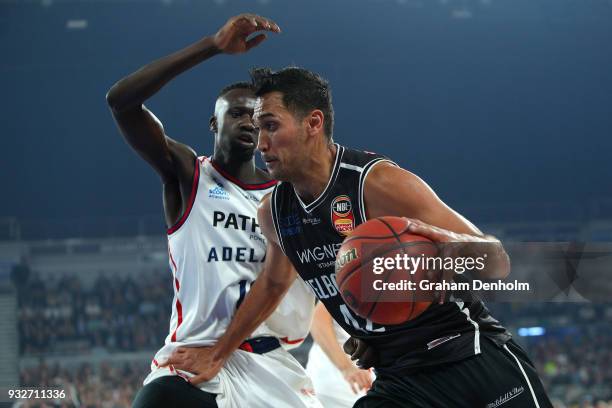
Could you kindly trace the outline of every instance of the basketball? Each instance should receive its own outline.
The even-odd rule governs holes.
[[[375,323],[386,325],[399,324],[415,319],[431,305],[434,296],[432,292],[418,289],[418,282],[427,278],[427,270],[421,267],[411,270],[388,265],[384,268],[380,268],[380,259],[431,257],[438,255],[438,249],[435,243],[425,237],[412,234],[409,230],[410,221],[406,218],[387,216],[370,220],[358,226],[344,241],[338,252],[336,260],[336,280],[341,296],[354,313]],[[411,281],[413,290],[373,290],[374,287],[407,285]]]

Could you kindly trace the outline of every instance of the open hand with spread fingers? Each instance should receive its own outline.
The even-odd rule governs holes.
[[[222,52],[228,54],[237,54],[246,52],[263,42],[267,37],[265,33],[260,33],[249,39],[248,37],[257,32],[261,31],[265,31],[277,33],[281,31],[278,25],[271,20],[254,14],[240,14],[229,19],[224,26],[220,28],[214,37],[215,46]]]

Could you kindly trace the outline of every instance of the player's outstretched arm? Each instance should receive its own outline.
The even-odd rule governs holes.
[[[485,235],[475,226],[464,217],[446,205],[424,181],[417,176],[405,170],[388,163],[381,163],[374,167],[366,180],[364,191],[367,218],[373,218],[383,216],[398,216],[410,218],[412,222],[410,229],[413,233],[424,236],[436,242],[445,243],[449,242],[464,243],[451,246],[455,251],[452,256],[472,256],[486,254],[485,269],[479,272],[480,277],[493,279],[504,278],[510,273],[510,261],[500,241],[493,236]]]
[[[359,390],[367,390],[372,386],[372,378],[371,373],[367,370],[360,369],[351,361],[347,355],[341,348],[333,328],[333,322],[332,317],[323,304],[320,301],[315,308],[314,316],[311,328],[311,334],[314,340],[321,348],[333,364],[339,369],[350,386],[353,392],[358,394]]]
[[[126,141],[159,173],[163,180],[174,179],[182,174],[177,174],[183,164],[187,166],[187,173],[193,173],[193,162],[195,155],[190,149],[166,137],[162,124],[142,103],[159,91],[163,86],[178,75],[211,57],[221,53],[236,54],[245,52],[261,43],[267,37],[263,32],[250,39],[247,37],[258,31],[280,32],[279,27],[269,19],[250,14],[243,14],[231,18],[214,35],[205,37],[193,44],[172,54],[152,62],[114,84],[107,94],[106,98],[115,119]]]
[[[249,291],[224,334],[213,347],[182,347],[175,350],[167,361],[160,366],[173,365],[175,369],[184,370],[197,375],[188,380],[194,385],[211,379],[217,374],[229,357],[254,330],[272,314],[298,275],[276,242],[276,235],[272,222],[268,197],[261,202],[258,212],[258,219],[261,228],[268,241],[266,257],[263,270]]]

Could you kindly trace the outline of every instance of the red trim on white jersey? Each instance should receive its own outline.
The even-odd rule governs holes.
[[[167,234],[169,235],[173,233],[179,229],[184,223],[187,219],[190,213],[194,203],[196,196],[198,188],[200,176],[200,164],[201,162],[199,158],[196,158],[195,163],[194,177],[193,177],[191,193],[188,201],[188,205],[185,211],[178,221],[174,225],[167,229]]]
[[[243,342],[239,347],[239,349],[249,352],[253,352],[253,349],[251,345],[247,342]]]
[[[173,266],[173,272],[176,290],[176,301],[175,305],[177,312],[178,319],[176,327],[171,337],[171,342],[176,342],[177,335],[177,331],[181,324],[183,320],[182,311],[182,305],[178,297],[180,288],[180,283],[177,277],[176,278],[177,267],[172,255],[169,244],[168,246],[168,251],[170,260]]]
[[[279,339],[284,343],[291,345],[298,344],[304,341],[306,339],[302,338],[294,340],[289,340],[289,338],[288,337],[284,337]]]
[[[214,161],[209,159],[214,169],[229,181],[235,184],[239,187],[245,190],[261,190],[271,188],[277,184],[277,180],[271,180],[263,183],[251,184],[245,183],[227,173],[218,165]]]

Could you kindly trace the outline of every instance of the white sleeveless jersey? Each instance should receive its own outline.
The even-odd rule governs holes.
[[[174,298],[169,333],[162,348],[157,353],[153,365],[169,356],[174,348],[183,345],[212,345],[225,331],[239,305],[262,269],[266,251],[266,241],[257,222],[256,213],[260,201],[275,185],[274,181],[256,185],[245,184],[225,173],[208,158],[202,157],[197,160],[191,195],[187,209],[177,224],[168,230],[168,246],[170,267],[174,278]],[[298,345],[308,333],[311,321],[314,300],[301,279],[297,279],[278,309],[270,318],[274,331],[265,322],[251,336],[271,335],[281,339],[281,345]]]

